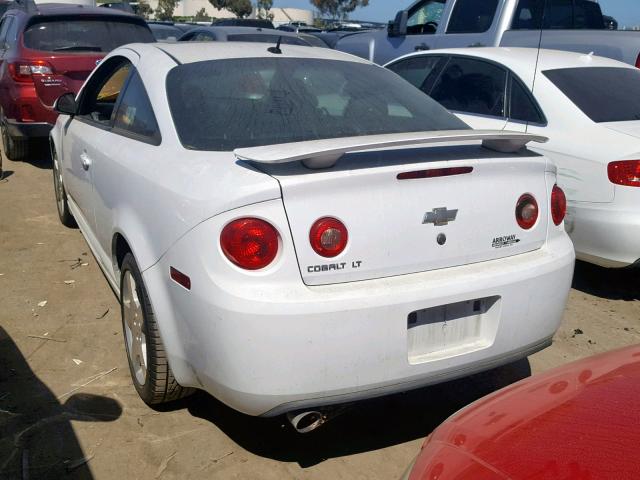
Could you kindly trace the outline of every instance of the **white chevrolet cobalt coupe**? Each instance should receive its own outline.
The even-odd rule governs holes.
[[[133,381],[142,399],[150,405],[179,398],[195,388],[204,389],[233,408],[254,416],[313,411],[303,419],[305,428],[321,423],[325,406],[406,390],[488,369],[526,356],[549,345],[560,323],[573,272],[574,250],[564,230],[565,198],[556,184],[556,168],[543,156],[525,149],[526,142],[546,139],[516,132],[475,131],[393,73],[363,60],[331,50],[287,45],[215,44],[131,45],[113,51],[91,75],[76,98],[68,93],[55,103],[61,115],[51,134],[56,198],[61,222],[79,226],[112,287],[120,296],[126,348]]]

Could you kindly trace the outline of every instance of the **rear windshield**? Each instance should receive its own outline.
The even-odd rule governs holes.
[[[255,42],[272,43],[275,45],[281,38],[281,44],[287,44],[305,46],[310,46],[309,43],[296,37],[265,34],[232,34],[227,36],[227,41],[250,42]]]
[[[195,150],[230,151],[237,148],[322,139],[379,134],[424,131],[468,129],[467,125],[448,112],[436,102],[392,72],[377,66],[352,62],[294,58],[247,58],[198,62],[174,67],[167,76],[167,93],[172,116],[181,141],[186,148]]]
[[[623,121],[640,120],[640,70],[629,68],[602,67],[549,70],[542,73],[561,90],[564,94],[592,120],[597,123]]]
[[[44,51],[79,51],[108,52],[124,44],[139,42],[147,43],[156,41],[146,25],[114,19],[86,19],[70,18],[36,22],[29,26],[24,33],[24,43],[27,48]]]

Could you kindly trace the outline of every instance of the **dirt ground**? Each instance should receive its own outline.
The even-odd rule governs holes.
[[[424,438],[443,420],[470,401],[499,386],[529,373],[529,363],[521,362],[492,375],[482,375],[358,405],[314,434],[301,436],[291,431],[283,419],[256,419],[234,412],[203,392],[168,408],[154,410],[144,405],[131,385],[123,346],[118,302],[107,284],[79,231],[65,228],[57,221],[49,161],[17,163],[5,159],[5,178],[0,184],[0,479],[68,478],[79,479],[235,478],[250,479],[397,479],[417,453]],[[640,274],[628,271],[611,272],[578,263],[568,307],[553,346],[529,358],[532,372],[536,373],[593,354],[640,342]]]

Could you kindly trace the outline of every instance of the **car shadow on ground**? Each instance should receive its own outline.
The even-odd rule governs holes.
[[[93,478],[89,467],[87,453],[83,451],[74,432],[71,421],[103,422],[116,420],[122,413],[122,408],[116,400],[96,395],[77,393],[59,400],[33,372],[20,351],[4,329],[0,328],[0,479],[58,479],[62,478],[85,479]]]
[[[640,268],[616,269],[608,269],[577,260],[576,264],[573,282],[573,288],[584,293],[606,299],[632,301],[640,300]]]
[[[376,450],[426,437],[443,421],[462,407],[498,389],[530,376],[531,370],[527,358],[492,371],[404,393],[379,398],[353,404],[339,416],[320,428],[308,434],[299,434],[293,430],[284,416],[268,419],[247,416],[231,409],[205,393],[199,393],[193,398],[183,401],[183,406],[193,415],[211,422],[242,447],[253,454],[283,462],[295,462],[305,469],[328,459]]]

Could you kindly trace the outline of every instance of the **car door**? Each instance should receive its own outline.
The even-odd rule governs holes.
[[[159,150],[161,136],[156,118],[148,95],[139,73],[133,68],[117,106],[110,138],[96,154],[93,178],[96,193],[95,204],[96,230],[99,244],[108,257],[112,250],[112,241],[117,229],[118,215],[123,216],[129,214],[139,215],[150,221],[154,215],[158,215],[157,221],[162,222],[162,212],[147,204],[153,195],[155,184],[149,181]]]
[[[93,175],[94,161],[111,142],[111,129],[115,114],[115,108],[121,91],[132,68],[131,60],[123,56],[115,56],[104,62],[95,71],[84,86],[78,98],[78,114],[71,119],[64,130],[63,137],[63,148],[65,179],[68,195],[77,208],[73,213],[78,223],[99,261],[104,260],[97,250],[95,215],[95,191],[93,185]]]
[[[505,0],[456,0],[454,4],[449,6],[451,14],[445,16],[448,20],[447,24],[442,26],[444,33],[439,40],[437,48],[497,46],[498,33],[501,27],[500,22],[503,10],[509,6]]]
[[[506,100],[507,102],[507,82],[508,76],[505,68],[495,63],[475,58],[460,56],[450,56],[448,62],[438,73],[432,87],[428,89],[428,93],[431,97],[475,129],[486,129],[499,130],[504,129],[507,123]]]

